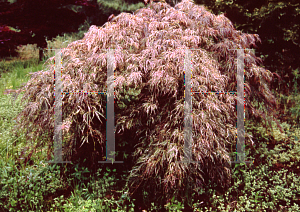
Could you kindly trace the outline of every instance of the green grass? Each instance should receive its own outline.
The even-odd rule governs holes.
[[[15,89],[19,88],[22,84],[27,82],[30,78],[29,73],[31,72],[35,72],[39,70],[42,70],[43,64],[44,63],[39,63],[35,60],[34,60],[23,62],[18,61],[8,62],[4,60],[0,62],[0,66],[1,82],[0,91],[2,94],[5,89]],[[9,72],[7,71],[10,70]]]

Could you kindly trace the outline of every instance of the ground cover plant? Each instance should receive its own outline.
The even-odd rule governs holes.
[[[222,99],[217,99],[217,96],[200,95],[193,104],[194,125],[198,136],[194,137],[194,157],[203,158],[203,168],[192,164],[187,167],[172,163],[183,157],[183,142],[179,132],[183,125],[182,106],[183,97],[182,93],[183,65],[179,63],[177,68],[181,71],[173,73],[174,69],[164,70],[166,65],[161,70],[158,63],[175,65],[171,62],[163,62],[167,54],[161,57],[154,54],[164,53],[150,48],[154,42],[168,42],[163,39],[158,39],[154,36],[160,33],[154,30],[159,23],[149,18],[152,23],[148,25],[149,33],[140,54],[137,49],[129,50],[129,55],[117,51],[116,58],[116,81],[120,80],[116,101],[118,105],[117,110],[119,114],[116,118],[116,123],[121,123],[118,127],[116,132],[117,144],[125,150],[118,160],[125,160],[124,167],[112,165],[101,166],[96,175],[89,176],[86,168],[76,165],[64,166],[60,169],[40,163],[47,158],[45,148],[52,145],[53,128],[47,129],[43,120],[45,113],[50,113],[53,106],[53,95],[46,96],[53,93],[53,74],[53,64],[48,68],[43,67],[43,71],[38,71],[28,82],[26,88],[31,91],[22,92],[15,102],[18,108],[6,107],[6,111],[1,111],[2,124],[7,126],[6,131],[1,131],[1,135],[5,134],[1,139],[2,157],[6,162],[1,165],[2,174],[1,179],[1,201],[6,211],[28,211],[32,210],[55,211],[136,211],[144,209],[148,211],[236,211],[297,211],[299,207],[299,174],[297,170],[299,159],[299,128],[286,123],[281,124],[282,130],[278,127],[276,122],[272,122],[273,129],[267,128],[264,120],[247,114],[246,131],[252,134],[254,147],[251,142],[247,142],[247,160],[254,160],[254,164],[238,165],[224,168],[222,163],[229,159],[225,143],[234,143],[234,133],[232,133],[231,140],[225,142],[220,134],[220,140],[213,143],[214,133],[199,123],[207,123],[219,130],[226,127],[214,126],[212,121],[217,120],[218,113],[213,108],[209,108],[214,101],[214,107],[219,107],[223,113],[229,113],[232,118],[227,118],[231,129],[235,129],[234,120],[234,101],[230,102],[232,107],[222,108],[226,99],[235,100],[230,96],[226,96]],[[228,53],[228,61],[231,61],[232,69],[217,64],[222,58],[213,58],[205,48],[211,47],[210,51],[220,41],[208,36],[206,41],[210,43],[199,44],[204,50],[200,53],[194,53],[197,59],[193,61],[194,65],[193,74],[194,78],[193,83],[204,85],[211,89],[222,89],[227,90],[231,88],[230,83],[237,81],[230,75],[236,72],[234,61],[235,54]],[[106,75],[106,61],[105,52],[100,53],[100,59],[95,59],[96,55],[85,53],[79,49],[74,55],[70,55],[69,61],[63,65],[63,77],[70,79],[74,85],[65,82],[64,87],[79,90],[83,89],[79,76],[83,77],[82,81],[90,82],[91,87],[84,90],[93,90],[92,86],[105,87]],[[76,131],[76,126],[87,127],[92,126],[93,130],[99,130],[99,123],[96,118],[91,120],[92,125],[84,122],[83,114],[88,111],[88,107],[94,106],[97,110],[91,111],[91,116],[105,107],[105,98],[101,99],[99,95],[73,97],[65,95],[63,114],[71,118],[70,128],[75,130],[68,135],[80,138],[85,134]],[[11,132],[15,124],[12,119],[22,111],[23,115],[33,105],[38,106],[33,108],[31,114],[38,115],[28,122],[41,123],[45,130],[39,133],[33,131],[35,126],[29,127],[30,136],[19,132],[19,136],[23,135],[23,140]],[[75,49],[80,47],[95,49],[100,48],[96,42],[99,37],[92,35],[106,31],[113,41],[115,28],[105,30],[97,27],[92,27],[83,39],[75,42],[68,46]],[[41,144],[36,149],[38,153],[39,148],[43,150],[40,155],[35,152],[28,158],[29,150],[22,158],[32,162],[21,168],[22,163],[17,164],[8,160],[9,156],[20,159],[19,151],[25,147],[30,149],[32,144]],[[84,157],[89,150],[88,154],[93,153],[95,144],[99,139],[90,135],[88,144],[84,144],[80,151],[81,142],[73,147],[78,152],[83,151],[82,155],[90,164],[98,160],[97,156],[93,158]],[[154,4],[147,10],[140,10],[135,20],[148,17],[141,12],[152,12],[155,18],[160,17],[162,12],[157,14],[153,11],[166,11],[171,8],[162,4]],[[254,81],[247,72],[252,73],[255,64],[249,64],[246,68],[246,82],[249,81],[249,87],[260,94],[256,89],[260,87],[255,82],[259,84],[259,75],[253,71]],[[203,178],[206,178],[201,186],[190,187],[189,195],[183,193],[187,191],[185,178],[201,181],[201,176],[198,172],[204,171]],[[123,25],[135,27],[140,25],[130,25],[130,21],[122,18],[122,13],[115,22],[106,25],[116,27],[120,25],[124,31],[129,29]],[[145,70],[139,66],[139,56],[143,56],[144,52],[153,52],[155,57],[145,57],[151,67]],[[95,77],[94,81],[89,79],[88,73],[92,71],[94,67],[86,68],[86,57],[98,64],[99,70],[93,73]],[[218,179],[215,165],[212,167],[213,161],[202,152],[197,152],[200,147],[207,151],[207,155],[212,157],[220,167],[219,171],[223,172],[225,179]],[[265,111],[266,105],[250,99],[251,94],[247,93],[246,98],[248,105]],[[206,65],[214,73],[207,77],[218,77],[224,81],[212,81],[216,84],[207,84],[199,79],[205,79],[205,74],[210,74]],[[208,13],[201,7],[204,18],[199,17],[195,19],[203,24],[204,28],[214,30],[204,24],[207,17],[216,17]],[[43,102],[34,96],[44,94],[47,91],[44,100],[50,102],[49,111],[42,107]],[[142,177],[152,177],[146,181],[141,181],[141,187],[135,187],[139,179],[133,176],[143,170]],[[219,159],[214,153],[215,149],[208,145],[220,144],[223,153]],[[174,124],[168,128],[168,122],[163,121],[170,115],[164,113],[168,110],[172,111]],[[172,180],[172,177],[179,180],[170,185],[159,184],[159,178]],[[73,100],[79,100],[82,107],[76,115],[72,109],[75,104]],[[131,86],[130,82],[134,81],[136,75],[141,75],[143,81],[136,86]],[[189,2],[177,6],[183,11],[187,8],[193,8]],[[5,84],[5,88],[14,88],[11,80],[0,81]],[[8,103],[12,95],[3,95],[1,103]],[[173,80],[173,84],[169,85],[170,81],[162,81],[161,73]],[[290,111],[290,115],[297,111],[297,104],[292,103]],[[153,123],[139,123],[135,120],[142,119],[147,120],[153,120]],[[125,66],[120,68],[118,58],[124,58]],[[197,106],[199,100],[207,99],[206,105]],[[15,147],[6,144],[13,143],[14,138],[20,140]],[[78,60],[82,62],[73,68],[72,60]],[[177,173],[173,170],[168,170],[168,164],[174,164],[173,169],[177,169]],[[227,183],[225,192],[217,188]],[[262,73],[262,77],[269,72],[263,69],[258,68]],[[25,95],[26,104],[19,104],[21,99]],[[126,34],[124,41],[131,41],[131,36]],[[203,114],[210,118],[201,120],[199,115]],[[167,196],[166,201],[159,200],[162,194]],[[181,32],[180,26],[185,23],[179,21],[177,31]],[[201,135],[201,130],[209,131],[208,135]],[[289,97],[290,101],[297,102],[297,97]],[[140,158],[139,163],[127,165],[131,161],[136,161]],[[99,157],[104,156],[100,148],[96,148],[99,152]],[[136,134],[136,129],[143,129],[146,131]],[[23,122],[23,129],[27,129],[28,123]],[[121,39],[115,39],[115,48]],[[201,144],[201,136],[207,139]],[[142,154],[130,155],[134,152],[138,153],[138,149]],[[162,101],[162,97],[166,100],[168,96],[171,101]],[[126,188],[125,184],[127,176],[129,181]],[[177,149],[179,159],[174,156]],[[159,30],[162,35],[168,31]],[[95,42],[88,42],[92,36]],[[65,56],[72,51],[65,50]],[[166,132],[160,131],[166,125]],[[135,195],[129,195],[136,188]],[[279,172],[283,166],[288,168]],[[170,93],[162,94],[165,89]],[[184,59],[184,53],[178,54]],[[168,154],[168,150],[176,150],[173,152]],[[156,81],[159,86],[152,86]],[[42,65],[34,71],[41,70]],[[158,185],[154,190],[148,189]],[[150,162],[149,167],[144,161]],[[243,46],[242,42],[235,44]],[[215,62],[215,68],[210,64]],[[10,66],[5,72],[10,72]],[[175,176],[184,171],[181,176]],[[49,86],[50,91],[44,90]],[[69,144],[71,139],[64,142]],[[219,51],[212,51],[215,55]],[[75,162],[76,157],[70,159]],[[48,184],[52,184],[49,191]],[[43,74],[48,77],[43,79]],[[45,131],[50,133],[45,136]],[[125,154],[130,154],[126,159]],[[15,84],[21,85],[21,81]],[[177,108],[179,113],[174,112]],[[181,39],[185,37],[180,34]],[[145,152],[150,155],[143,155]],[[104,46],[109,44],[104,42]],[[10,79],[8,74],[6,79]],[[42,110],[38,110],[40,105]],[[175,140],[171,135],[175,135]],[[20,68],[19,72],[24,71]],[[135,93],[136,90],[142,91]],[[128,97],[124,98],[127,93]],[[218,69],[222,74],[218,73]],[[137,138],[141,138],[142,142]]]

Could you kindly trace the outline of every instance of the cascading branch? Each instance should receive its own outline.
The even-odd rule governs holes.
[[[245,34],[235,29],[229,19],[222,15],[213,15],[202,6],[196,5],[191,1],[185,0],[173,7],[163,3],[154,3],[132,14],[122,13],[101,27],[91,26],[83,39],[71,43],[62,52],[63,67],[62,72],[63,91],[106,91],[107,55],[104,49],[113,48],[115,60],[115,105],[116,141],[120,141],[134,147],[130,161],[133,166],[128,179],[129,193],[141,193],[142,189],[167,198],[177,195],[189,194],[204,186],[208,179],[219,186],[226,187],[230,185],[229,146],[236,142],[236,96],[229,94],[194,94],[192,102],[193,132],[192,159],[201,163],[177,163],[183,159],[184,137],[183,133],[184,121],[184,66],[185,50],[193,48],[202,50],[192,51],[192,91],[236,91],[236,63],[237,53],[228,49],[254,48],[259,40],[258,35]],[[85,146],[93,144],[88,155],[105,156],[105,114],[106,101],[105,96],[100,94],[72,94],[63,94],[63,134],[65,138],[65,155],[69,155],[72,148],[78,152]],[[18,118],[20,127],[29,126],[29,130],[37,136],[42,135],[45,131],[50,132],[47,140],[53,139],[54,127],[54,66],[51,62],[55,57],[48,59],[48,68],[35,74],[27,84],[23,98],[30,101]],[[260,60],[251,51],[245,51],[245,97],[246,111],[260,115],[251,102],[254,98],[264,102],[271,109],[276,106],[276,101],[267,84],[272,80],[272,73],[261,67]],[[43,110],[47,104],[50,110]],[[76,139],[81,139],[79,143],[75,143]],[[252,141],[248,136],[246,142]],[[39,143],[40,147],[46,143]]]

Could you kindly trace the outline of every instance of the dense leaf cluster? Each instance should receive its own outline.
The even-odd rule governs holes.
[[[192,159],[200,163],[180,163],[184,156],[184,80],[186,49],[200,49],[192,53],[192,91],[236,91],[236,52],[227,49],[243,49],[255,46],[259,39],[258,35],[247,34],[235,29],[229,19],[222,15],[213,15],[202,6],[198,6],[187,0],[177,4],[174,8],[167,4],[154,3],[133,13],[122,13],[102,27],[92,26],[82,39],[71,43],[62,52],[62,77],[63,91],[71,92],[62,94],[63,114],[63,135],[67,138],[64,142],[66,160],[81,156],[87,158],[88,163],[95,164],[105,155],[105,138],[106,134],[105,117],[106,97],[97,93],[89,95],[72,93],[72,91],[105,91],[107,84],[107,68],[108,62],[106,49],[113,48],[115,61],[111,64],[115,67],[115,102],[116,140],[119,145],[125,144],[121,149],[130,154],[130,158],[124,161],[132,166],[128,182],[130,194],[135,193],[140,194],[141,190],[147,190],[151,196],[160,197],[165,200],[174,196],[180,196],[189,199],[193,192],[211,181],[221,187],[228,187],[230,183],[230,159],[227,147],[235,143],[236,115],[236,100],[233,95],[226,93],[216,95],[200,93],[193,95],[192,107],[193,129]],[[18,127],[27,129],[38,137],[49,131],[48,143],[39,142],[35,148],[47,145],[52,146],[54,127],[54,86],[53,82],[55,67],[52,56],[48,61],[49,65],[46,70],[35,73],[26,85],[23,99],[30,101],[18,117]],[[270,106],[269,115],[277,104],[267,85],[272,79],[272,73],[260,66],[259,59],[249,51],[245,51],[245,103],[250,115],[254,113],[259,114],[250,98],[260,98]]]

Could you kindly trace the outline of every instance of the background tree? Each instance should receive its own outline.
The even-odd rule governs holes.
[[[7,51],[13,56],[17,56],[16,49],[18,45],[32,44],[36,43],[38,48],[40,48],[39,54],[41,60],[43,56],[43,49],[47,47],[46,36],[49,40],[65,32],[74,32],[78,30],[79,25],[83,23],[86,17],[82,13],[78,13],[61,7],[68,4],[81,5],[87,5],[87,1],[75,1],[69,0],[59,1],[53,0],[49,1],[43,0],[19,0],[13,3],[5,2],[1,2],[1,21],[0,25],[5,26],[9,26],[17,29],[17,31],[1,32],[1,38],[6,38],[1,45],[1,49],[4,50],[2,56],[8,56]]]
[[[233,23],[236,28],[247,33],[258,33],[262,41],[257,50],[257,54],[263,59],[265,67],[273,72],[277,73],[280,77],[276,78],[271,85],[271,89],[286,93],[286,91],[291,92],[295,84],[299,85],[300,81],[295,76],[295,70],[299,70],[300,64],[298,57],[300,53],[300,42],[299,38],[300,28],[300,6],[299,1],[295,0],[282,1],[278,0],[273,1],[267,0],[241,1],[243,0],[221,1],[195,0],[195,3],[205,5],[216,14],[224,13]]]
[[[130,5],[123,1],[115,1],[115,5],[110,1],[83,0],[79,1],[71,0],[65,0],[61,1],[55,0],[17,0],[12,3],[8,1],[4,1],[0,2],[0,47],[1,57],[13,56],[17,56],[18,54],[16,50],[19,45],[34,44],[36,43],[39,50],[39,59],[42,60],[43,56],[43,51],[47,46],[46,39],[50,40],[58,35],[62,35],[63,33],[78,32],[78,28],[86,21],[88,25],[95,24],[100,26],[104,24],[112,13],[119,13],[125,11],[135,10],[142,7],[143,3]]]
[[[145,190],[149,195],[149,203],[153,200],[165,202],[173,196],[188,202],[194,192],[200,199],[199,189],[210,183],[215,184],[221,188],[227,188],[230,184],[230,160],[229,153],[231,146],[235,147],[236,111],[235,97],[229,94],[220,94],[216,95],[204,94],[193,95],[193,132],[192,159],[201,163],[177,163],[183,160],[184,92],[184,61],[186,48],[202,48],[193,52],[192,67],[193,67],[192,90],[225,91],[236,90],[236,52],[227,49],[241,48],[250,48],[260,41],[258,35],[247,34],[235,29],[229,19],[222,15],[213,15],[202,6],[198,6],[186,0],[173,7],[162,3],[153,3],[147,8],[143,8],[132,14],[123,12],[101,27],[92,26],[83,39],[70,44],[62,52],[63,67],[62,71],[63,91],[83,90],[88,91],[106,91],[107,55],[103,49],[115,48],[115,101],[116,139],[118,155],[116,159],[125,161],[124,165],[115,164],[118,171],[128,167],[130,171],[127,184],[130,194],[139,196]],[[63,94],[64,155],[68,161],[76,158],[87,159],[87,163],[97,165],[97,160],[101,160],[105,154],[105,118],[106,96],[97,94],[82,95],[72,94]],[[47,68],[33,75],[24,88],[23,100],[27,102],[24,109],[17,118],[17,129],[27,129],[36,137],[45,137],[31,149],[31,154],[36,149],[49,145],[49,151],[53,145],[54,120],[52,115],[54,111],[53,80],[54,66],[52,57],[47,62]],[[250,52],[245,52],[245,66],[246,104],[247,118],[254,114],[261,115],[252,100],[261,97],[269,108],[268,115],[273,118],[273,111],[277,107],[275,99],[267,85],[272,79],[272,73],[261,67],[260,59]],[[33,139],[28,135],[28,141]],[[252,140],[247,137],[247,143]]]

